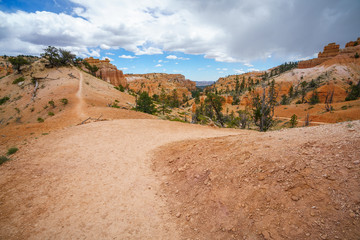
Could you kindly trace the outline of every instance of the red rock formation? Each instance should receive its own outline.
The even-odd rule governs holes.
[[[122,71],[118,70],[116,66],[112,65],[108,59],[103,60],[95,59],[91,57],[89,58],[85,58],[84,61],[86,61],[91,65],[96,65],[99,69],[96,74],[96,76],[101,78],[103,80],[113,85],[117,86],[121,85],[125,87],[127,84],[126,78],[124,76]]]
[[[3,77],[12,73],[13,73],[13,69],[11,64],[2,57],[0,57],[0,77]]]
[[[350,58],[353,57],[356,51],[357,53],[358,49],[358,46],[360,46],[360,38],[359,38],[355,41],[351,41],[347,43],[344,49],[340,49],[338,44],[332,43],[331,43],[324,47],[324,51],[319,53],[317,58],[299,62],[298,64],[298,68],[302,69],[306,68],[310,68],[314,67],[323,63],[326,64],[332,63],[332,64],[337,62],[335,61],[350,61],[349,57]]]
[[[127,80],[128,84],[128,88],[136,92],[140,91],[144,91],[148,92],[150,96],[155,94],[160,95],[163,88],[166,94],[172,94],[172,91],[176,89],[177,95],[182,100],[184,95],[190,97],[192,91],[196,89],[196,83],[192,81],[186,79],[182,74],[177,74],[153,73],[147,74],[133,74],[125,76]]]
[[[328,45],[324,47],[324,51],[323,52],[319,52],[318,57],[319,58],[330,58],[335,56],[339,54],[339,50],[340,46],[338,44],[334,43],[332,43],[328,44]]]
[[[359,45],[360,45],[360,36],[356,41],[352,41],[348,42],[345,46],[345,48],[352,47]]]
[[[300,69],[311,68],[316,66],[326,61],[326,59],[325,58],[319,59],[320,58],[316,58],[312,59],[303,61],[300,61],[298,64],[298,68]]]
[[[338,55],[340,51],[340,47],[338,44],[334,43],[331,43],[324,47],[324,51],[318,53],[318,58],[308,60],[299,62],[298,64],[298,68],[302,69],[307,68],[311,68],[316,66],[328,60],[333,57],[334,57]]]

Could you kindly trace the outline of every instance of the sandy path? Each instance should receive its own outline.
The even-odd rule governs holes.
[[[322,125],[326,125],[330,123],[320,122],[310,121],[310,123],[315,124]],[[273,118],[278,119],[291,120],[291,118],[285,117],[275,117]],[[300,120],[296,120],[300,123],[304,123],[306,121]]]
[[[0,169],[0,239],[137,239],[179,239],[179,231],[174,223],[176,213],[170,213],[165,203],[166,196],[161,196],[159,186],[164,180],[162,176],[156,176],[151,169],[151,151],[164,144],[180,140],[221,136],[238,134],[239,131],[211,128],[158,120],[133,119],[99,122],[73,127],[42,137],[21,148],[12,161],[3,164]]]
[[[79,75],[79,85],[78,90],[76,94],[78,101],[76,108],[76,112],[79,117],[82,118],[86,117],[83,110],[84,108],[84,102],[82,94],[83,94],[83,76],[82,72],[78,71]]]

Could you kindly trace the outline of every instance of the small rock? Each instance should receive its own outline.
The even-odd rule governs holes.
[[[181,217],[181,213],[179,211],[176,215],[177,218],[180,218]]]
[[[264,174],[260,174],[258,177],[259,182],[260,181],[263,181],[265,179],[265,175]]]
[[[298,201],[299,199],[299,197],[298,196],[292,195],[291,198],[293,201]]]
[[[352,211],[349,215],[351,216],[349,217],[355,218],[356,216],[357,215],[353,212]]]
[[[320,234],[321,239],[326,240],[328,236],[326,235],[328,234]]]
[[[360,160],[357,160],[352,163],[356,164],[359,164],[360,162]]]
[[[309,233],[304,234],[308,237],[312,234]]]

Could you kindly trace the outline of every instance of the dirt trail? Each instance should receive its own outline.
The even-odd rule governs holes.
[[[120,120],[93,123],[69,128],[40,138],[22,147],[12,160],[2,165],[0,169],[0,239],[142,239],[179,239],[179,233],[175,223],[176,213],[171,213],[165,203],[166,196],[161,195],[160,186],[164,180],[162,176],[156,176],[151,169],[151,151],[160,146],[174,141],[249,133],[238,131],[212,128],[159,120],[138,119]],[[168,159],[159,159],[160,162]]]
[[[310,121],[310,123],[320,125],[326,125],[330,123],[328,123],[322,122]],[[278,119],[291,120],[291,118],[285,117],[275,117],[273,118]],[[299,123],[303,123],[306,121],[300,120],[298,120]]]
[[[85,117],[84,110],[83,111],[84,107],[83,93],[83,74],[79,71],[78,70],[79,76],[79,85],[78,90],[76,94],[76,96],[78,100],[77,106],[76,107],[76,111],[78,115],[80,118],[84,118]]]

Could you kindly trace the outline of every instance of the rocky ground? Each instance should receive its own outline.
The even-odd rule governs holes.
[[[305,128],[298,128],[266,133],[244,132],[234,136],[175,143],[161,147],[157,152],[153,160],[153,169],[159,174],[164,174],[166,177],[162,184],[162,192],[168,197],[167,202],[180,227],[183,237],[190,239],[359,239],[360,233],[360,153],[357,149],[360,145],[360,121]]]
[[[360,233],[360,155],[358,149],[360,142],[360,121],[347,122],[314,127],[290,129],[265,133],[247,130],[223,129],[159,120],[153,116],[124,109],[134,102],[133,97],[115,90],[110,84],[75,69],[63,68],[54,70],[40,70],[47,79],[41,81],[35,101],[30,100],[33,87],[30,72],[26,73],[23,85],[11,84],[18,75],[9,75],[0,81],[0,93],[11,97],[0,109],[1,128],[0,151],[3,156],[9,147],[15,146],[20,149],[0,166],[0,239],[233,239],[359,239]],[[70,102],[65,105],[58,104],[60,98],[67,98]],[[116,101],[120,108],[108,107]],[[48,105],[52,99],[56,102],[55,107]],[[38,117],[45,118],[44,123],[37,122]],[[47,115],[49,111],[54,112],[54,116]]]

